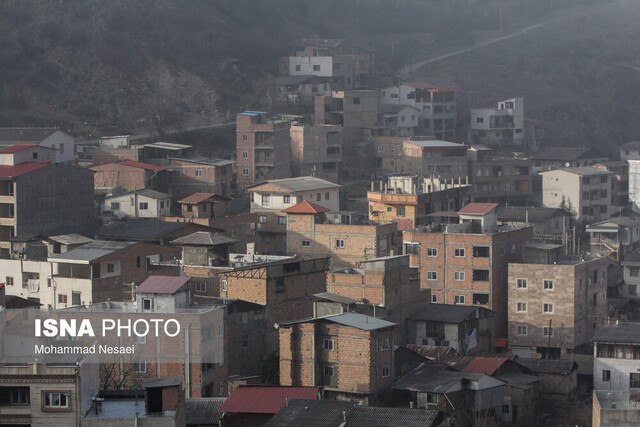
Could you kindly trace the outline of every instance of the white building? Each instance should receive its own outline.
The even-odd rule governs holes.
[[[54,128],[0,128],[0,147],[5,147],[24,144],[35,144],[44,147],[55,149],[55,162],[61,163],[70,162],[75,158],[75,138],[64,132]]]
[[[488,108],[470,109],[470,116],[471,121],[470,125],[469,138],[474,145],[500,146],[521,146],[525,143],[524,120],[524,104],[522,96],[513,98],[498,102],[498,108]]]
[[[633,389],[636,393],[640,391],[640,323],[625,323],[605,327],[599,330],[594,337],[594,390],[624,391]]]
[[[632,141],[622,145],[619,149],[620,155],[620,159],[624,161],[625,160],[640,160],[640,141]]]
[[[640,212],[640,160],[635,160],[629,159],[627,161],[629,165],[628,173],[629,175],[629,200],[632,205],[632,209],[637,212]]]
[[[115,196],[107,197],[105,200],[104,210],[112,212],[113,215],[119,218],[127,216],[133,218],[160,218],[163,216],[170,216],[171,196],[167,194],[153,190],[147,189],[120,194]]]
[[[301,177],[272,180],[266,181],[262,183],[247,187],[251,197],[251,212],[268,212],[281,211],[297,204],[303,201],[308,201],[319,205],[332,211],[340,209],[340,185],[319,178],[307,176],[308,177]]]
[[[571,207],[575,212],[576,218],[584,223],[589,223],[610,218],[611,208],[610,204],[611,182],[614,173],[591,167],[581,167],[577,168],[565,168],[540,172],[542,178],[543,206],[555,208],[561,207],[564,199],[565,207]]]

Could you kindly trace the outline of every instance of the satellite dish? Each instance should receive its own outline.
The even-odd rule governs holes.
[[[569,161],[568,163],[567,161],[565,164],[565,167],[569,167],[570,165]]]
[[[537,359],[541,359],[542,358],[542,354],[540,353],[536,353],[534,357]]]

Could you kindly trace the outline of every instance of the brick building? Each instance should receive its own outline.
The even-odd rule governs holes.
[[[496,312],[497,337],[507,337],[507,263],[521,260],[523,244],[532,239],[534,227],[500,226],[496,225],[496,214],[497,204],[471,203],[459,212],[460,224],[436,224],[404,232],[405,253],[411,254],[411,264],[420,269],[421,287],[431,289],[432,302],[437,303],[483,306]]]
[[[287,120],[275,119],[270,119],[265,112],[246,111],[236,116],[236,133],[237,185],[238,192],[244,191],[246,187],[266,180],[287,178],[291,177],[291,158],[290,135],[291,122]]]
[[[343,159],[341,135],[341,127],[334,125],[292,125],[290,130],[291,144],[292,176],[313,176],[335,182],[340,182],[343,166]]]
[[[208,158],[170,158],[167,168],[169,174],[168,185],[168,193],[178,196],[183,197],[197,193],[205,193],[212,192],[221,196],[230,196],[234,185],[234,168],[235,162],[231,160]]]
[[[398,324],[356,313],[344,313],[320,318],[278,323],[280,346],[280,384],[296,386],[324,386],[325,397],[329,399],[342,400],[363,400],[366,404],[373,405],[390,401],[388,392],[394,377],[393,348],[395,328]]]
[[[305,200],[324,207],[330,210],[340,210],[340,192],[341,186],[333,182],[311,176],[301,176],[292,178],[275,180],[270,180],[254,185],[247,187],[247,189],[250,193],[252,212],[279,212],[291,207]]]
[[[305,201],[283,211],[287,216],[287,253],[291,254],[315,256],[330,256],[332,265],[354,265],[363,259],[383,257],[397,254],[401,251],[402,245],[401,238],[398,234],[398,226],[397,222],[353,224],[327,223],[326,218],[327,208]]]
[[[165,167],[152,164],[129,160],[125,160],[117,163],[109,163],[89,168],[94,171],[94,190],[102,192],[111,192],[118,189],[131,190],[151,189],[163,192],[167,191],[167,185],[168,175]]]
[[[512,155],[499,155],[490,150],[486,150],[473,146],[468,152],[472,154],[472,158],[469,162],[469,182],[474,185],[474,200],[478,202],[495,202],[510,205],[521,205],[526,206],[532,195],[533,184],[532,165],[532,159],[516,157]]]

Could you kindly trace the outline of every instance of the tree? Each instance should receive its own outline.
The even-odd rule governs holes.
[[[570,199],[566,199],[564,195],[563,194],[562,199],[558,209],[560,209],[568,213],[572,216],[576,216],[576,212],[574,208]]]

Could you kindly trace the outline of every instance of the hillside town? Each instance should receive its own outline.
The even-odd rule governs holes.
[[[640,141],[621,141],[617,153],[586,147],[569,147],[546,136],[546,123],[526,117],[526,100],[516,92],[492,105],[478,105],[454,79],[426,76],[379,87],[374,52],[345,39],[301,39],[289,56],[273,59],[279,73],[268,86],[272,110],[257,108],[235,112],[235,150],[219,158],[208,157],[194,144],[156,140],[142,143],[135,135],[105,135],[94,138],[53,127],[0,127],[0,425],[59,426],[536,426],[545,425],[640,426]],[[79,320],[98,325],[106,319],[124,321],[171,319],[179,326],[179,335],[97,337],[98,343],[131,349],[134,356],[41,355],[25,360],[33,353],[34,319]],[[54,347],[79,341],[62,334],[47,340]]]

